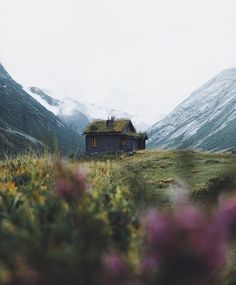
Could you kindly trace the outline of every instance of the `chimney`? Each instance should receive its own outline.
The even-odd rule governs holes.
[[[113,123],[115,119],[114,115],[113,117],[112,115],[110,119],[108,117],[107,124],[107,128],[113,128]]]

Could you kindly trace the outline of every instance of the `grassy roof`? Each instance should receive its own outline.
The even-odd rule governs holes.
[[[126,135],[129,137],[142,138],[146,138],[147,139],[148,138],[146,133],[144,132],[140,132],[134,133],[128,132]]]
[[[119,133],[123,132],[124,129],[131,121],[127,119],[117,119],[119,120],[114,120],[111,127],[108,127],[107,122],[107,120],[98,120],[93,122],[85,129],[84,134],[93,133]]]

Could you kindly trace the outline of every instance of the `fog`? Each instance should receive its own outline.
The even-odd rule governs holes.
[[[163,1],[153,0],[88,0],[84,1],[76,0],[20,0],[0,0],[0,41],[0,60],[15,80],[25,86],[35,86],[50,90],[55,97],[61,99],[68,96],[85,103],[92,102],[99,105],[119,109],[138,116],[150,124],[155,122],[160,115],[168,113],[197,87],[224,69],[236,66],[236,19],[235,15],[236,5],[235,0],[167,0]]]

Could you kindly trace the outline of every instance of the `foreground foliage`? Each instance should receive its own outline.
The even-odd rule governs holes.
[[[19,157],[0,162],[0,284],[113,284],[191,284],[235,284],[236,273],[234,269],[236,209],[236,199],[232,197],[235,187],[234,175],[229,170],[234,164],[234,157],[220,155],[168,152],[142,152],[132,157],[107,158],[81,162],[75,161],[65,163],[48,158]],[[185,181],[180,181],[178,177],[184,177]],[[223,199],[222,195],[230,196]]]

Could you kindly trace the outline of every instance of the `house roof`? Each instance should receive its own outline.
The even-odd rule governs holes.
[[[112,125],[109,126],[107,122],[109,121],[105,120],[97,120],[93,122],[85,129],[84,134],[95,133],[121,133],[124,131],[125,127],[131,124],[131,128],[136,132],[131,120],[127,119],[117,119],[113,121],[112,120]]]
[[[145,132],[141,132],[135,133],[127,132],[129,133],[125,134],[125,136],[130,137],[141,139],[140,138],[147,140],[148,140],[148,137],[146,133]]]

